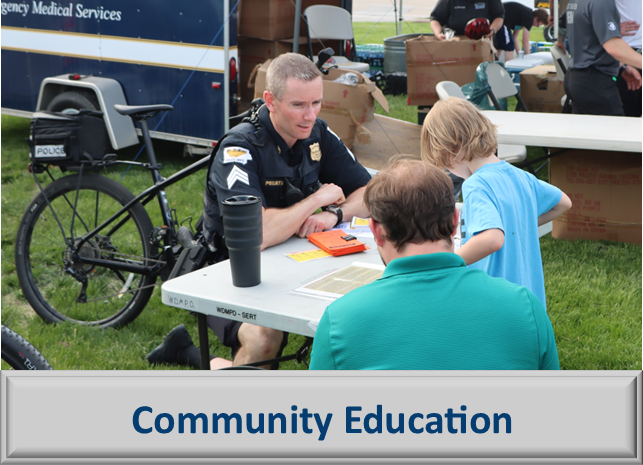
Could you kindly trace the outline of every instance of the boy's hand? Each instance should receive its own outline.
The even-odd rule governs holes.
[[[477,234],[470,239],[454,253],[463,258],[467,266],[478,261],[499,250],[504,244],[504,232],[499,229],[488,229]]]

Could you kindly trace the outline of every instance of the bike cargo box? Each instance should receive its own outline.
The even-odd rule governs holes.
[[[31,122],[31,131],[29,140],[31,161],[35,163],[69,166],[79,165],[81,161],[95,161],[102,160],[107,150],[107,136],[101,112],[89,110],[82,110],[76,114],[67,114],[44,111],[34,113]]]

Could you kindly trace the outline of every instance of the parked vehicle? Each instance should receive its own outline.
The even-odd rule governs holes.
[[[175,109],[156,127],[164,113],[149,122],[153,132],[152,137],[209,147],[225,133],[227,116],[236,114],[237,66],[237,12],[227,12],[237,4],[236,0],[199,0],[191,2],[124,0],[84,0],[80,3],[49,0],[15,0],[2,3],[2,113],[27,117],[40,110],[67,112],[80,109],[102,110],[112,148],[118,150],[138,143],[137,131],[130,118],[114,111],[114,104],[145,105],[152,103],[171,103]]]

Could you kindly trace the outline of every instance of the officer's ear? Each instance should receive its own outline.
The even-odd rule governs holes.
[[[263,98],[269,111],[274,113],[275,109],[275,103],[276,99],[274,95],[271,92],[266,90],[265,92],[264,90]]]

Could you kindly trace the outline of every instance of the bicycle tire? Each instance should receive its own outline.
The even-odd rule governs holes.
[[[29,205],[19,226],[15,255],[17,275],[25,297],[39,316],[49,323],[65,321],[104,328],[124,326],[134,320],[144,308],[152,294],[156,276],[114,271],[106,267],[75,264],[52,209],[61,223],[68,238],[73,237],[75,242],[115,213],[135,197],[132,193],[114,180],[97,174],[82,174],[79,186],[79,174],[61,178],[51,183]],[[108,236],[97,235],[81,248],[80,255],[103,259],[117,259],[145,265],[149,264],[150,250],[149,237],[153,227],[145,208],[138,202],[131,207],[122,225]],[[79,276],[87,280],[85,298],[82,292],[83,284]],[[72,224],[74,204],[77,212]],[[101,234],[108,234],[109,226]]]
[[[12,330],[3,325],[1,327],[1,358],[15,370],[54,370],[41,353],[36,349],[24,338]]]

